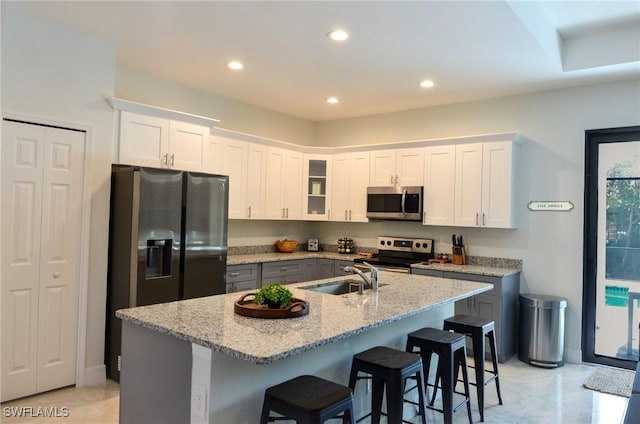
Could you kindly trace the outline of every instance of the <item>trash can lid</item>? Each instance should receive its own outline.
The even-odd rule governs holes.
[[[548,295],[532,294],[520,294],[519,298],[522,305],[537,308],[566,308],[567,304],[567,299],[560,297]]]

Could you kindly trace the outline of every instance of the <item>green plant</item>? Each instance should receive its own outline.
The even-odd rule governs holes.
[[[282,285],[276,284],[272,284],[260,288],[254,299],[254,303],[259,304],[266,304],[271,308],[281,308],[289,306],[292,302],[293,295],[292,292]]]

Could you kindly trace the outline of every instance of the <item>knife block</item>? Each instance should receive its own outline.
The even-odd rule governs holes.
[[[452,247],[452,264],[461,265],[465,265],[466,263],[466,249],[464,245],[460,247]]]

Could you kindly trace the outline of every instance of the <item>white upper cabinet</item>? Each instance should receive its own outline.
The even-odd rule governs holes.
[[[378,150],[370,152],[370,169],[369,184],[372,186],[390,186],[394,185],[409,186],[423,186],[424,148],[420,147],[418,148],[411,148],[382,150]]]
[[[331,181],[332,155],[324,154],[304,154],[304,158],[303,197],[302,195],[303,218],[307,220],[328,220],[331,196]]]
[[[302,219],[302,192],[303,170],[303,157],[302,153],[283,148],[268,146],[267,151],[266,184],[266,207],[265,218],[270,219]]]
[[[219,173],[229,176],[229,203],[228,210],[230,219],[264,219],[266,171],[266,146],[249,142],[216,136],[211,136],[212,144],[218,146],[221,160]]]
[[[119,111],[119,120],[120,124],[119,137],[114,147],[114,163],[162,168],[167,168],[201,172],[209,172],[215,165],[210,162],[210,128],[216,125],[219,121],[213,119],[155,107],[111,97],[110,102],[113,108]]]
[[[369,183],[369,175],[370,159],[369,152],[355,152],[349,153],[333,154],[333,161],[331,205],[329,216],[330,221],[344,221],[367,222],[366,213],[366,190]]]
[[[449,226],[454,225],[454,204],[455,159],[456,145],[445,145],[441,146],[426,147],[424,155],[424,185],[423,224],[428,225],[438,225]]]
[[[494,142],[462,144],[456,146],[455,176],[455,214],[454,225],[459,226],[497,228],[516,228],[517,224],[515,211],[516,199],[515,189],[516,185],[514,169],[517,161],[519,146],[510,141]]]

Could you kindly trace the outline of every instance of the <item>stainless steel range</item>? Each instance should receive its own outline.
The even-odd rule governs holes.
[[[378,256],[369,259],[363,258],[358,258],[354,260],[356,266],[365,261],[377,267],[381,270],[388,271],[409,273],[412,264],[421,262],[425,262],[434,257],[433,246],[433,239],[423,239],[401,238],[383,236],[378,238]]]

